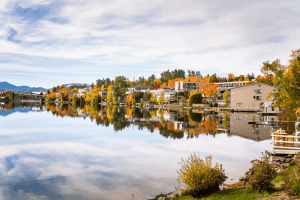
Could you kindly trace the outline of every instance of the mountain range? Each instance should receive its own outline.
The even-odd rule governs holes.
[[[3,81],[5,82],[0,82],[0,89],[6,90],[10,90],[14,92],[19,91],[21,92],[26,91],[31,91],[31,92],[43,90],[45,91],[49,90],[42,87],[37,87],[21,86],[16,86],[7,82]]]
[[[26,91],[35,92],[39,92],[40,90],[47,91],[48,89],[41,87],[37,87],[21,86],[17,86],[4,81],[2,82],[0,82],[0,91],[3,87],[3,90],[11,90],[13,92],[22,92]],[[74,85],[81,86],[85,85],[81,83],[69,83],[67,84],[63,84],[67,87]],[[50,91],[53,88],[49,88]],[[88,84],[87,85],[88,87]]]

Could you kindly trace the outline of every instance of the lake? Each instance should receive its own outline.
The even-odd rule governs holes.
[[[154,198],[157,194],[173,192],[177,181],[178,175],[176,171],[180,169],[179,161],[183,158],[185,159],[194,152],[203,158],[211,154],[213,161],[222,164],[228,178],[226,183],[236,182],[251,166],[250,161],[259,157],[265,150],[272,151],[270,131],[272,131],[272,127],[263,125],[249,125],[248,123],[254,116],[256,120],[265,120],[255,113],[229,113],[225,115],[214,113],[201,114],[190,111],[165,111],[159,110],[147,111],[137,108],[108,107],[104,108],[87,105],[83,107],[62,105],[11,104],[0,107],[0,157],[1,179],[0,199],[123,199],[132,199],[132,193],[136,199],[145,199]]]

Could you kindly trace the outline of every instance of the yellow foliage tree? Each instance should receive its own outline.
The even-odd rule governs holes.
[[[168,87],[166,83],[163,83],[161,86],[161,88],[168,88]]]

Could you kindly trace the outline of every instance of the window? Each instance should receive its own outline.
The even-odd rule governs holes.
[[[237,114],[236,119],[237,120],[242,120],[243,118],[243,116],[238,116]]]
[[[256,100],[262,100],[262,97],[260,96],[256,96]]]
[[[262,92],[262,90],[260,89],[254,89],[253,92],[253,94],[261,94]]]
[[[252,133],[255,134],[261,134],[261,130],[253,130]]]
[[[261,128],[261,125],[257,125],[259,124],[255,125],[256,128]]]
[[[256,100],[256,96],[253,96],[253,100]]]
[[[236,103],[236,107],[243,107],[243,104],[241,103]]]

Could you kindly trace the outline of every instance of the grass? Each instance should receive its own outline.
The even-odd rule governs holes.
[[[283,172],[279,172],[281,173],[278,173],[276,177],[273,179],[271,183],[275,185],[276,188],[277,186],[277,189],[281,189],[280,187],[283,183],[284,185],[283,176]],[[296,172],[297,168],[296,170],[296,166],[289,166],[287,170],[289,171]]]
[[[258,193],[260,192],[248,192],[248,190],[244,188],[240,188],[242,189],[232,189],[222,190],[209,195],[209,196],[204,197],[200,198],[195,198],[191,196],[182,196],[177,199],[178,200],[200,200],[198,199],[205,200],[226,200],[243,199],[247,200],[248,199],[252,199],[250,200],[257,198],[261,196],[268,195],[268,193],[266,192]]]

